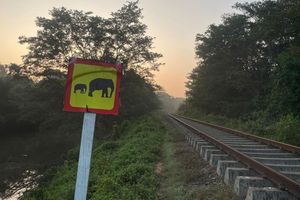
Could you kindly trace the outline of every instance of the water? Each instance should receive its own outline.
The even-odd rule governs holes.
[[[16,200],[20,198],[24,193],[25,192],[34,188],[38,186],[37,181],[37,179],[41,177],[35,170],[26,170],[22,175],[23,178],[19,181],[9,184],[9,189],[6,190],[3,196],[4,197],[0,197],[0,200]]]

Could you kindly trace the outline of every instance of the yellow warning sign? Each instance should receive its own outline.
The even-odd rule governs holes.
[[[119,90],[121,74],[121,67],[116,65],[104,63],[89,60],[75,59],[77,60],[69,65],[67,87],[65,99],[65,104],[64,109],[68,111],[83,112],[92,112],[104,114],[117,114],[119,103]]]

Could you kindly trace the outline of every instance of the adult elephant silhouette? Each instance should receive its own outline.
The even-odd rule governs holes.
[[[107,97],[111,98],[114,90],[114,84],[112,80],[110,79],[99,78],[92,80],[89,84],[89,93],[88,95],[92,97],[95,90],[102,90],[102,97]],[[108,89],[109,87],[111,91],[109,97],[108,94]]]

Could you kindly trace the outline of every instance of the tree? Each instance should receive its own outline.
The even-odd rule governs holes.
[[[198,34],[196,38],[196,54],[199,60],[199,65],[192,72],[189,76],[190,81],[187,82],[187,96],[189,101],[202,111],[209,113],[217,113],[229,116],[237,116],[242,113],[249,112],[251,105],[248,98],[255,96],[259,93],[259,88],[255,86],[261,82],[256,75],[258,70],[252,57],[255,47],[255,43],[250,34],[251,24],[244,15],[234,15],[224,17],[222,25],[211,25],[205,34]]]
[[[69,10],[65,8],[55,8],[50,11],[51,18],[38,17],[36,23],[39,28],[35,37],[20,37],[20,43],[29,45],[29,53],[24,58],[24,65],[28,74],[49,79],[52,77],[62,77],[59,71],[65,71],[67,67],[68,61],[72,56],[89,59],[95,59],[106,62],[115,63],[122,60],[125,71],[123,80],[121,85],[122,89],[122,104],[121,113],[128,117],[128,113],[135,114],[140,114],[145,113],[157,107],[154,91],[156,86],[152,81],[152,72],[159,69],[157,68],[162,64],[157,61],[162,55],[153,51],[153,37],[146,35],[147,26],[141,22],[142,16],[142,10],[138,6],[138,1],[126,3],[122,8],[117,11],[112,13],[110,18],[106,19],[98,16],[93,16],[91,12],[87,12],[75,10]],[[139,111],[135,112],[138,108],[132,108],[132,106],[139,107]]]
[[[6,76],[5,66],[4,68],[4,66],[0,64],[0,78],[2,78]]]
[[[124,75],[122,82],[121,93],[121,103],[120,112],[121,116],[126,118],[138,116],[149,112],[158,107],[159,102],[154,92],[155,88],[144,79],[134,72],[133,68]]]
[[[278,117],[278,112],[296,110],[298,97],[297,98],[298,58],[297,49],[300,43],[300,29],[299,25],[300,17],[299,11],[300,5],[298,1],[292,0],[265,0],[267,1],[248,3],[239,3],[234,6],[243,13],[227,15],[223,18],[222,24],[216,25],[211,25],[205,33],[196,35],[196,53],[199,63],[189,76],[189,80],[187,83],[187,104],[205,113],[210,113],[224,115],[230,117],[239,117],[246,116],[253,112],[261,110],[269,110],[270,114],[273,118],[275,113],[270,111],[277,110]]]
[[[272,75],[272,84],[273,86],[270,94],[268,99],[269,103],[268,110],[273,116],[278,116],[292,114],[296,116],[300,116],[300,46],[296,47],[289,48],[278,56],[278,66],[274,71]]]
[[[142,16],[141,10],[138,6],[138,1],[133,2],[129,2],[116,12],[112,13],[110,18],[106,19],[98,16],[93,16],[91,12],[87,12],[75,10],[69,10],[65,8],[53,8],[50,12],[51,18],[38,17],[36,23],[39,28],[35,37],[27,37],[23,36],[19,38],[20,44],[29,44],[29,53],[24,56],[24,64],[29,74],[36,74],[48,68],[65,70],[69,59],[72,57],[78,57],[88,59],[94,59],[114,63],[118,61],[122,61],[126,69],[131,68],[144,77],[152,77],[152,70],[158,70],[159,64],[158,59],[163,55],[153,52],[153,37],[146,35],[147,26],[141,22]]]
[[[268,1],[240,4],[236,4],[236,8],[242,10],[247,17],[253,22],[252,33],[257,39],[257,44],[259,44],[257,51],[261,52],[256,57],[265,59],[261,66],[268,72],[267,76],[263,76],[268,80],[265,85],[267,85],[262,102],[263,106],[259,109],[264,109],[268,114],[269,118],[278,118],[289,113],[296,115],[300,115],[299,104],[298,106],[299,98],[297,86],[299,78],[299,69],[300,25],[299,27],[300,16],[299,12],[300,6],[299,1],[293,0],[266,0]]]
[[[11,64],[3,66],[5,75],[0,78],[0,89],[1,93],[0,104],[0,125],[1,129],[6,130],[1,133],[0,138],[2,134],[3,135],[10,134],[21,129],[25,130],[32,125],[32,123],[26,124],[23,120],[19,120],[22,116],[20,113],[20,107],[27,103],[27,99],[29,92],[32,87],[32,81],[23,75],[19,74],[22,68],[15,64]]]

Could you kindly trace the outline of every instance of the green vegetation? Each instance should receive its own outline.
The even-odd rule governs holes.
[[[162,55],[153,51],[153,37],[146,34],[147,26],[142,23],[142,11],[138,6],[138,2],[127,2],[122,8],[112,13],[110,18],[104,18],[94,15],[90,12],[71,10],[64,8],[53,8],[50,12],[50,18],[38,17],[36,23],[38,28],[36,36],[30,37],[20,37],[20,43],[28,45],[29,50],[21,65],[12,64],[6,65],[0,65],[0,129],[5,131],[0,131],[0,199],[10,183],[24,179],[22,175],[26,170],[35,171],[39,174],[53,165],[60,165],[65,159],[66,152],[79,144],[82,122],[82,113],[71,113],[63,112],[63,98],[65,90],[65,74],[68,61],[71,57],[78,57],[88,59],[93,59],[112,63],[123,61],[124,73],[121,83],[121,104],[119,116],[98,115],[96,123],[96,138],[110,138],[114,136],[113,130],[125,120],[129,120],[146,114],[159,107],[159,102],[154,92],[157,88],[152,79],[152,72],[159,69],[160,64],[158,60]]]
[[[238,3],[234,6],[240,12],[224,16],[221,25],[211,25],[205,33],[196,35],[196,54],[199,61],[197,67],[191,72],[187,86],[187,99],[185,103],[180,109],[180,113],[197,115],[201,119],[224,123],[229,126],[266,136],[300,146],[300,130],[298,125],[300,114],[300,92],[299,88],[300,84],[300,28],[299,24],[300,18],[299,12],[300,6],[299,1],[291,0],[267,0],[249,3]]]
[[[155,166],[160,158],[160,150],[165,131],[164,127],[157,117],[149,116],[145,117],[141,117],[135,120],[125,121],[115,129],[116,133],[119,138],[95,142],[94,146],[88,193],[88,199],[156,199],[156,195],[159,185],[159,178],[155,171]],[[40,186],[33,191],[26,194],[22,199],[35,200],[33,199],[56,200],[60,200],[73,199],[76,175],[78,154],[77,148],[69,152],[68,158],[62,167],[53,170],[49,170],[46,174]]]
[[[300,146],[300,121],[299,117],[297,117],[291,114],[281,117],[278,121],[274,122],[262,117],[260,119],[259,117],[245,120],[246,119],[229,118],[221,115],[205,114],[193,111],[187,111],[183,113],[179,113],[190,117],[202,120],[208,122],[213,123],[230,128],[258,135],[264,137],[279,141],[298,146]]]
[[[78,10],[71,10],[63,7],[50,10],[50,18],[41,17],[37,17],[36,24],[38,28],[36,36],[30,37],[21,36],[19,39],[20,43],[28,45],[29,52],[24,58],[24,72],[33,75],[41,75],[48,69],[66,69],[68,61],[71,57],[77,57],[87,59],[94,59],[107,62],[114,63],[121,61],[126,70],[131,68],[147,79],[153,70],[158,70],[160,64],[158,60],[162,55],[153,51],[153,37],[146,35],[147,25],[142,23],[142,10],[138,6],[138,1],[128,2],[116,12],[112,12],[110,18],[104,18],[99,16],[95,16],[92,12],[86,12]]]
[[[125,121],[114,129],[114,139],[104,140],[97,140],[94,144],[88,192],[88,199],[94,200],[103,199],[165,199],[176,200],[199,199],[207,200],[214,199],[219,199],[230,200],[237,199],[232,190],[223,183],[221,178],[216,174],[215,169],[211,168],[206,162],[200,160],[198,155],[185,141],[183,135],[172,126],[162,119],[161,113],[154,112],[147,116],[140,117],[134,120]],[[39,187],[26,193],[22,198],[24,200],[48,200],[73,199],[76,175],[78,154],[78,148],[75,148],[68,152],[68,157],[63,166],[49,169],[41,179]]]

